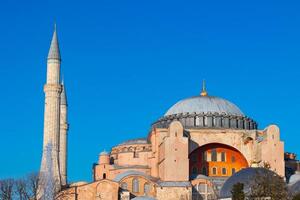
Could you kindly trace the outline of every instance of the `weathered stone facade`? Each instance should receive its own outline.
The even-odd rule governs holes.
[[[224,129],[220,130],[212,129],[184,129],[180,121],[173,121],[167,129],[153,128],[149,134],[147,139],[132,140],[121,144],[113,148],[110,154],[106,152],[100,154],[98,164],[94,166],[94,181],[109,180],[116,182],[120,190],[115,194],[119,194],[119,200],[123,190],[130,192],[130,198],[137,196],[145,196],[152,197],[159,200],[178,199],[195,199],[200,197],[198,196],[216,197],[219,185],[214,186],[214,177],[218,178],[224,178],[224,181],[234,173],[246,167],[255,166],[263,166],[267,161],[271,166],[272,170],[276,171],[280,175],[284,176],[284,163],[279,161],[283,160],[283,143],[279,139],[279,134],[278,129],[274,124],[263,130],[238,130]],[[213,157],[212,153],[207,150],[207,160],[209,173],[201,176],[196,176],[202,173],[198,170],[195,177],[191,168],[191,159],[189,156],[196,152],[196,156],[201,157],[201,148],[207,145],[211,145],[216,149],[223,147],[230,147],[236,154],[231,154],[227,150],[217,151],[216,157],[217,161],[212,161]],[[228,153],[225,161],[222,162],[222,153]],[[212,175],[214,166],[218,169],[218,174]],[[206,191],[196,191],[202,187],[207,187]],[[232,155],[234,155],[236,159],[234,163],[230,160]],[[226,169],[226,173],[222,174],[223,165]],[[235,168],[234,172],[230,169]],[[270,156],[266,156],[268,152]],[[137,186],[133,186],[136,182]]]
[[[44,145],[41,172],[47,171],[46,148],[49,143],[54,146],[51,152],[51,158],[53,173],[52,177],[55,181],[57,189],[64,188],[57,195],[56,199],[81,200],[92,200],[96,199],[115,200],[122,200],[137,199],[143,197],[147,199],[168,200],[190,200],[216,198],[223,182],[235,173],[244,168],[262,166],[268,163],[273,171],[284,177],[284,144],[280,139],[280,129],[275,125],[271,125],[260,131],[256,122],[242,113],[236,105],[222,98],[209,96],[204,88],[200,95],[180,101],[169,109],[164,116],[152,124],[147,138],[130,140],[113,147],[110,152],[102,152],[99,156],[98,163],[93,166],[93,179],[91,183],[80,182],[71,184],[67,184],[67,133],[68,129],[67,114],[67,105],[64,85],[60,81],[60,55],[55,31],[48,58],[47,81],[44,89],[46,94],[45,105],[44,140]]]

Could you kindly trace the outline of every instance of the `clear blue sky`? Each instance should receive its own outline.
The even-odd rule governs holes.
[[[69,180],[91,180],[92,164],[97,161],[99,153],[127,139],[146,136],[152,123],[166,112],[168,108],[180,99],[199,94],[202,80],[206,78],[208,91],[211,95],[220,96],[237,104],[243,112],[257,121],[261,129],[274,122],[281,127],[281,137],[285,144],[285,150],[300,153],[300,133],[299,129],[300,97],[300,5],[299,1],[222,1],[106,1],[34,1],[19,1],[11,0],[0,2],[0,75],[1,94],[0,103],[0,158],[0,178],[9,177],[19,177],[29,172],[39,170],[42,146],[44,98],[43,87],[46,76],[46,59],[52,35],[54,21],[57,22],[62,58],[62,71],[64,75],[69,103]]]

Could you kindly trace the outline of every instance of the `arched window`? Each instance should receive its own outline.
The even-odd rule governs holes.
[[[111,165],[114,164],[114,158],[112,157],[110,157],[110,163]]]
[[[226,161],[226,153],[225,152],[221,152],[221,161],[224,162]]]
[[[213,175],[216,175],[217,173],[217,168],[215,167],[213,167],[212,170]]]
[[[227,174],[227,172],[226,168],[222,168],[222,174],[225,175]]]
[[[232,168],[232,175],[235,174],[236,170],[235,168]]]
[[[125,190],[127,190],[127,183],[123,182],[121,184],[121,188]]]
[[[191,161],[194,162],[198,161],[197,160],[197,159],[196,155],[192,155],[191,157]]]
[[[103,173],[103,179],[106,179],[106,173]]]
[[[193,167],[192,170],[192,174],[198,174],[198,170],[197,167]]]
[[[207,175],[207,168],[205,167],[202,168],[202,173],[203,175]]]
[[[134,178],[132,182],[132,192],[137,193],[139,192],[139,182],[137,178]]]
[[[231,157],[231,161],[233,164],[236,160],[234,156]]]
[[[149,183],[145,183],[144,186],[144,193],[147,197],[149,195],[150,191],[150,184]]]
[[[216,162],[217,160],[217,153],[216,149],[212,149],[211,152],[211,161],[212,161]]]
[[[207,117],[205,115],[203,118],[203,125],[204,127],[207,126]]]
[[[202,154],[202,160],[203,162],[207,161],[207,152],[205,150]]]

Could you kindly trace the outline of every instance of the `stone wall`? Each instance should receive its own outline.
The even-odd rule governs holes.
[[[103,181],[92,182],[94,183],[80,185],[71,187],[63,191],[58,194],[56,200],[92,200],[97,199],[114,200],[118,200],[119,192],[119,184],[115,182],[107,180],[101,180]]]
[[[157,200],[192,200],[192,188],[190,187],[158,187],[157,190],[157,197],[156,195]]]

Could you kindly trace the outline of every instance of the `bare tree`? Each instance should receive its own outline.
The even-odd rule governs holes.
[[[0,183],[0,200],[12,200],[13,198],[13,194],[14,180],[12,179],[4,179],[6,180],[1,180]]]
[[[265,198],[269,198],[273,200],[287,200],[288,198],[288,193],[286,183],[285,183],[283,178],[274,173],[270,171],[267,173],[257,173],[254,178],[253,176],[253,181],[251,182],[250,187],[251,188],[248,197],[249,200],[252,200]]]
[[[18,198],[20,200],[29,200],[30,198],[29,193],[28,195],[27,187],[25,179],[21,178],[21,179],[15,181],[15,187],[14,191],[16,198]]]
[[[27,191],[29,195],[31,200],[37,200],[39,191],[38,191],[39,175],[39,174],[34,172],[34,173],[29,174],[26,178]]]

